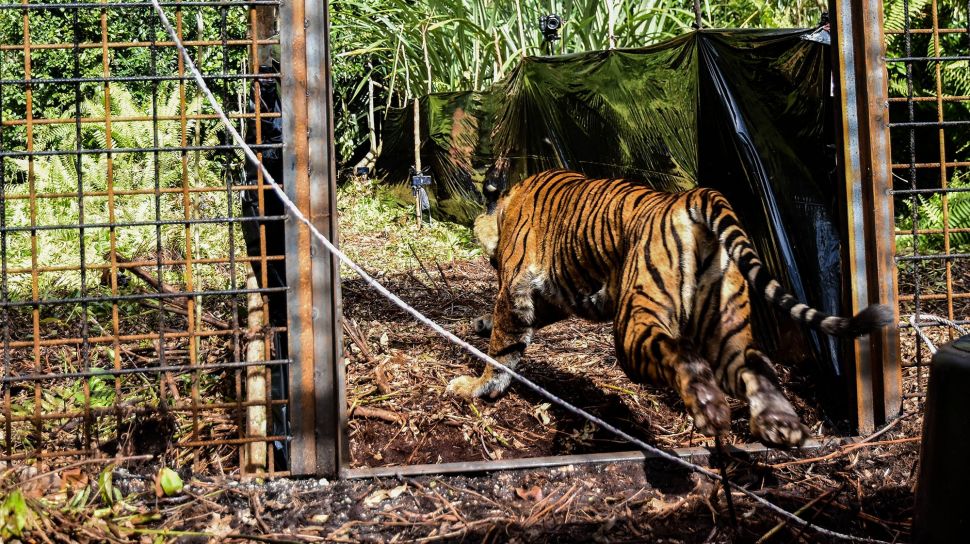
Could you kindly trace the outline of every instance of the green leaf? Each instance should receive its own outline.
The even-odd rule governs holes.
[[[8,539],[12,537],[21,537],[25,529],[30,527],[32,519],[32,513],[21,490],[17,489],[10,493],[0,506],[0,536],[4,539]]]
[[[113,487],[113,476],[112,472],[114,467],[109,465],[101,473],[98,478],[98,486],[103,502],[108,505],[113,505],[119,497],[120,493]]]
[[[159,483],[162,490],[166,496],[172,496],[178,494],[183,489],[184,485],[182,480],[178,474],[173,470],[167,467],[163,467],[159,473]]]

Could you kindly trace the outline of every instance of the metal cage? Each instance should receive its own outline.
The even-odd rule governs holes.
[[[287,412],[303,412],[314,401],[313,358],[335,357],[333,336],[326,347],[315,347],[312,333],[335,308],[314,314],[314,307],[336,302],[336,276],[327,276],[328,261],[312,254],[305,234],[294,230],[257,169],[249,167],[209,108],[149,2],[24,2],[0,5],[0,204],[0,338],[3,367],[0,461],[157,453],[164,450],[199,469],[209,459],[220,471],[239,466],[243,473],[287,474],[317,472],[312,410],[287,429]],[[323,98],[327,79],[323,8],[319,3],[226,0],[161,3],[226,111],[268,167],[283,171],[287,193],[307,211],[330,210],[329,107]],[[314,213],[324,232],[333,232],[328,211]],[[277,8],[283,24],[281,37],[276,35]],[[326,295],[313,299],[314,287]]]

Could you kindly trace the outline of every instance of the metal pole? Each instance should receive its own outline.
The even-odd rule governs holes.
[[[833,0],[831,14],[837,104],[841,104],[840,132],[841,140],[840,170],[844,180],[845,221],[847,242],[844,254],[848,288],[845,313],[854,313],[871,304],[885,304],[897,311],[898,292],[895,277],[895,246],[888,113],[888,89],[881,0]],[[855,418],[860,433],[868,433],[879,424],[897,417],[901,409],[901,374],[897,317],[891,325],[878,334],[873,334],[853,341],[848,350],[849,375],[855,375],[853,394],[856,400]]]
[[[343,370],[340,365],[339,288],[339,268],[328,252],[313,247],[309,231],[290,217],[286,224],[286,271],[288,288],[288,337],[290,364],[289,378],[291,431],[290,472],[294,475],[335,475],[346,458],[343,431]],[[318,229],[336,243],[335,169],[334,165],[331,74],[329,60],[328,12],[326,2],[295,0],[281,4],[281,43],[283,63],[282,86],[284,146],[284,187],[290,199],[311,218]]]

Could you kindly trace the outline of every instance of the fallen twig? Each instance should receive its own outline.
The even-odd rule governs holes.
[[[363,406],[354,406],[349,413],[350,417],[358,417],[379,419],[393,423],[401,424],[405,422],[405,417],[395,412],[378,408],[371,408]]]
[[[776,469],[791,466],[831,460],[845,455],[853,451],[867,447],[907,443],[918,441],[921,437],[907,437],[898,439],[882,441],[868,442],[860,442],[843,446],[837,450],[826,455],[804,459],[800,459],[792,461],[770,465],[771,468]]]

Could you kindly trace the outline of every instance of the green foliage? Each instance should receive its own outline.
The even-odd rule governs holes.
[[[108,42],[133,42],[147,44],[143,47],[111,48],[108,53],[108,68],[112,77],[177,74],[178,63],[174,48],[166,47],[156,48],[154,54],[150,45],[152,41],[167,42],[171,40],[158,21],[151,7],[107,10],[104,16],[108,31],[107,36],[102,36],[102,11],[95,9],[53,9],[28,11],[27,18],[21,10],[0,10],[0,45],[23,45],[28,34],[31,45],[54,45],[59,47],[32,51],[30,66],[32,79],[89,77],[105,76],[104,53],[100,47],[80,47],[74,50],[74,44],[101,44],[103,38]],[[223,10],[210,7],[184,7],[179,9],[165,8],[170,19],[181,24],[183,40],[241,40],[247,37],[249,20],[247,7],[235,7]],[[102,84],[62,85],[34,85],[32,112],[34,117],[57,117],[65,113],[65,105],[74,104],[77,91],[84,100],[102,96]],[[215,48],[189,47],[190,52],[205,73],[238,73],[247,60],[248,50],[244,47]],[[23,84],[4,85],[2,100],[3,119],[23,119],[26,109],[26,95]],[[3,50],[0,54],[0,78],[18,80],[26,78],[23,52]],[[127,87],[138,101],[142,101],[151,94],[151,82],[131,82]],[[215,92],[229,91],[216,84]]]
[[[936,96],[938,82],[943,96],[970,96],[970,62],[961,60],[940,62],[889,62],[889,94],[893,97],[921,97]],[[934,19],[933,8],[937,7],[936,22],[940,28],[959,28],[965,26],[968,15],[966,3],[932,1],[928,0],[887,0],[885,4],[885,28],[890,31],[933,28]],[[887,34],[887,58],[914,56],[941,57],[966,55],[968,35],[961,33],[941,33],[936,39],[932,33]],[[912,229],[914,207],[920,229],[942,229],[944,225],[944,198],[939,194],[908,198],[895,206],[897,229],[907,231]],[[935,120],[940,113],[948,120],[970,120],[970,103],[963,101],[946,101],[938,113],[936,100],[913,104],[914,119],[918,121]],[[948,162],[965,161],[970,145],[970,130],[962,126],[950,126],[942,133]],[[945,198],[948,228],[970,228],[970,193],[952,193]],[[897,236],[897,252],[910,253],[914,251],[939,253],[945,250],[945,236],[941,234],[924,234],[914,241],[912,236]],[[916,132],[916,162],[934,162],[939,160],[939,146],[936,132]],[[893,163],[906,163],[914,151],[909,148],[909,141],[904,132],[894,132],[893,149]],[[966,233],[949,234],[950,252],[970,251],[970,236]],[[940,187],[939,175],[924,169],[917,170],[917,186],[921,188]],[[967,187],[966,174],[959,169],[952,168],[947,171],[949,187]],[[903,120],[906,113],[897,109],[893,114]],[[909,182],[900,178],[901,184],[908,188]],[[937,82],[937,69],[941,75]]]
[[[695,18],[690,0],[574,0],[489,2],[484,0],[331,0],[331,12],[338,137],[345,156],[368,136],[366,122],[368,78],[381,84],[375,102],[378,117],[385,106],[401,104],[407,98],[435,92],[485,89],[504,76],[521,56],[544,54],[537,22],[539,15],[557,13],[563,16],[562,38],[555,46],[555,53],[572,53],[609,48],[611,43],[616,47],[642,47],[688,32]],[[725,3],[702,2],[705,26],[731,28],[810,26],[818,23],[822,9],[814,0],[735,0]]]
[[[7,227],[28,227],[32,225],[78,225],[82,217],[77,197],[38,199],[35,207],[24,197],[33,189],[37,194],[76,194],[82,186],[87,193],[108,191],[109,170],[112,191],[152,190],[157,182],[160,189],[223,186],[225,175],[234,169],[209,152],[189,152],[185,160],[178,152],[146,153],[84,154],[80,160],[71,156],[45,156],[28,159],[7,159],[6,174],[11,179],[19,172],[26,182],[5,186]],[[7,235],[6,265],[11,268],[30,268],[34,257],[40,266],[79,266],[81,245],[80,230],[64,229],[38,231],[35,255],[33,240],[26,231]],[[156,256],[159,241],[154,227],[86,228],[83,241],[86,262],[98,262],[111,251],[113,235],[116,252],[130,258]],[[84,224],[140,222],[156,218],[155,195],[147,194],[85,199],[83,213]],[[111,124],[110,144],[112,148],[178,147],[182,142],[182,128],[178,121],[159,122],[157,134],[151,122],[116,122]],[[183,193],[165,193],[160,197],[161,219],[167,220],[228,215],[230,203],[223,192],[193,194],[187,215]],[[195,256],[224,256],[228,250],[229,227],[214,228],[198,225],[191,229]],[[34,135],[35,150],[74,149],[77,145],[76,126],[71,124],[37,126]],[[140,103],[122,87],[113,87],[111,95],[112,116],[136,117],[151,111],[151,99]],[[40,277],[41,292],[78,292],[81,287],[80,272],[70,272]],[[162,252],[170,256],[184,255],[186,231],[182,225],[165,225],[160,228]],[[188,145],[216,145],[218,140],[215,122],[189,122],[185,128]],[[83,125],[81,133],[82,148],[106,148],[110,143],[104,124]],[[156,110],[159,116],[178,116],[181,109],[178,89],[168,85],[159,96]],[[10,289],[14,297],[28,297],[31,278],[25,275],[10,276]],[[83,116],[103,117],[105,112],[102,100],[85,100],[81,108]],[[201,99],[197,98],[185,105],[188,113],[201,112]],[[228,278],[201,278],[223,288],[228,284]],[[87,288],[96,289],[100,278],[88,273]],[[234,229],[238,248],[244,247],[239,229]],[[233,215],[240,215],[239,206],[233,202]],[[179,281],[177,274],[169,280]]]
[[[15,537],[21,537],[25,530],[32,528],[35,515],[28,505],[26,499],[21,490],[17,489],[9,493],[0,505],[0,540],[6,541]]]
[[[348,183],[338,191],[338,203],[342,249],[353,259],[369,270],[379,270],[383,273],[393,273],[425,267],[435,274],[435,263],[443,263],[458,259],[468,259],[480,255],[480,250],[469,228],[458,224],[436,220],[431,226],[425,222],[421,230],[417,230],[414,209],[414,198],[405,186],[382,186],[372,180],[360,183]],[[349,270],[343,270],[341,274],[354,276]]]
[[[954,229],[970,227],[970,192],[949,193],[946,198],[946,214],[948,221],[944,222],[944,200],[941,194],[918,197],[916,206],[918,226],[920,230],[942,230],[945,224]],[[920,254],[943,253],[946,248],[946,236],[941,233],[936,234],[922,234],[917,236],[917,248]],[[949,233],[949,249],[951,253],[970,253],[970,233],[966,232]],[[913,204],[905,201],[896,211],[898,230],[909,231],[913,226]],[[912,254],[914,250],[913,236],[897,236],[897,252],[903,254]],[[970,186],[964,183],[957,183],[954,187],[966,188]]]
[[[184,486],[184,484],[180,476],[173,470],[167,467],[162,467],[157,476],[160,488],[165,496],[172,496],[180,493]]]

